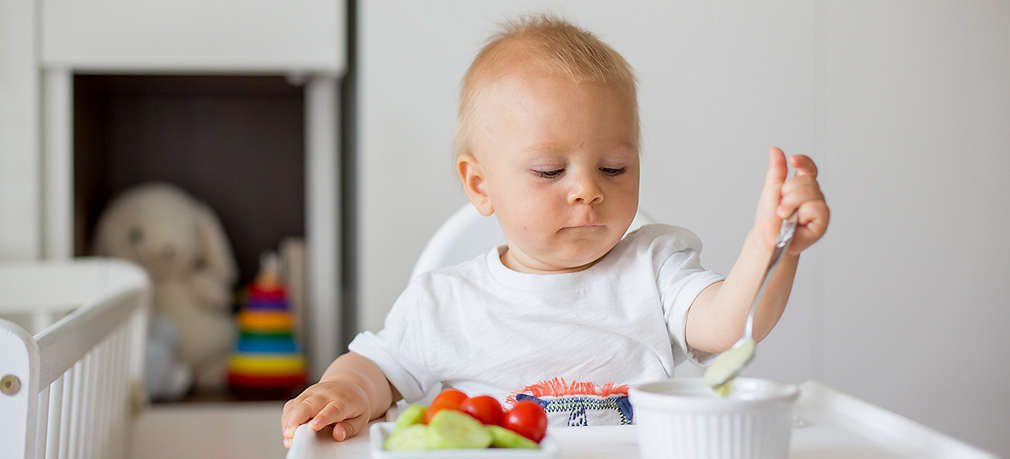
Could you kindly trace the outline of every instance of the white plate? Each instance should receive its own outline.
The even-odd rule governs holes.
[[[500,448],[472,449],[415,451],[385,451],[382,446],[391,433],[395,424],[394,422],[372,423],[369,434],[371,458],[405,459],[460,459],[465,458],[484,459],[553,459],[558,457],[558,447],[556,442],[549,433],[541,440],[539,449],[522,449]]]

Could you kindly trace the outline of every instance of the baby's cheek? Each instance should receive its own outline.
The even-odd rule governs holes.
[[[532,229],[552,226],[558,217],[558,206],[554,204],[549,196],[538,195],[531,193],[523,197],[522,210],[516,217],[522,219],[525,225]]]

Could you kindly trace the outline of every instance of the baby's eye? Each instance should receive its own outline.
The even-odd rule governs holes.
[[[614,176],[618,175],[624,172],[626,168],[600,168],[600,169],[603,173],[607,175]]]
[[[565,169],[556,169],[558,170],[543,171],[537,170],[533,170],[534,173],[541,177],[547,178],[551,178],[559,176]]]

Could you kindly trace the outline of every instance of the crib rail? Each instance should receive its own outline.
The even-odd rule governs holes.
[[[125,262],[96,259],[34,264],[0,264],[0,314],[27,313],[37,316],[62,317],[33,335],[19,325],[0,319],[0,449],[15,458],[123,458],[126,454],[131,395],[141,382],[146,324],[150,299],[148,278],[139,268]]]

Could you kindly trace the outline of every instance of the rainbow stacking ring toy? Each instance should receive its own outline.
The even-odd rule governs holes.
[[[263,272],[254,285],[248,289],[248,295],[236,319],[240,332],[230,363],[228,377],[229,385],[233,391],[246,395],[266,397],[285,396],[306,383],[306,364],[293,334],[294,322],[283,285],[275,281],[276,277],[273,273]]]

